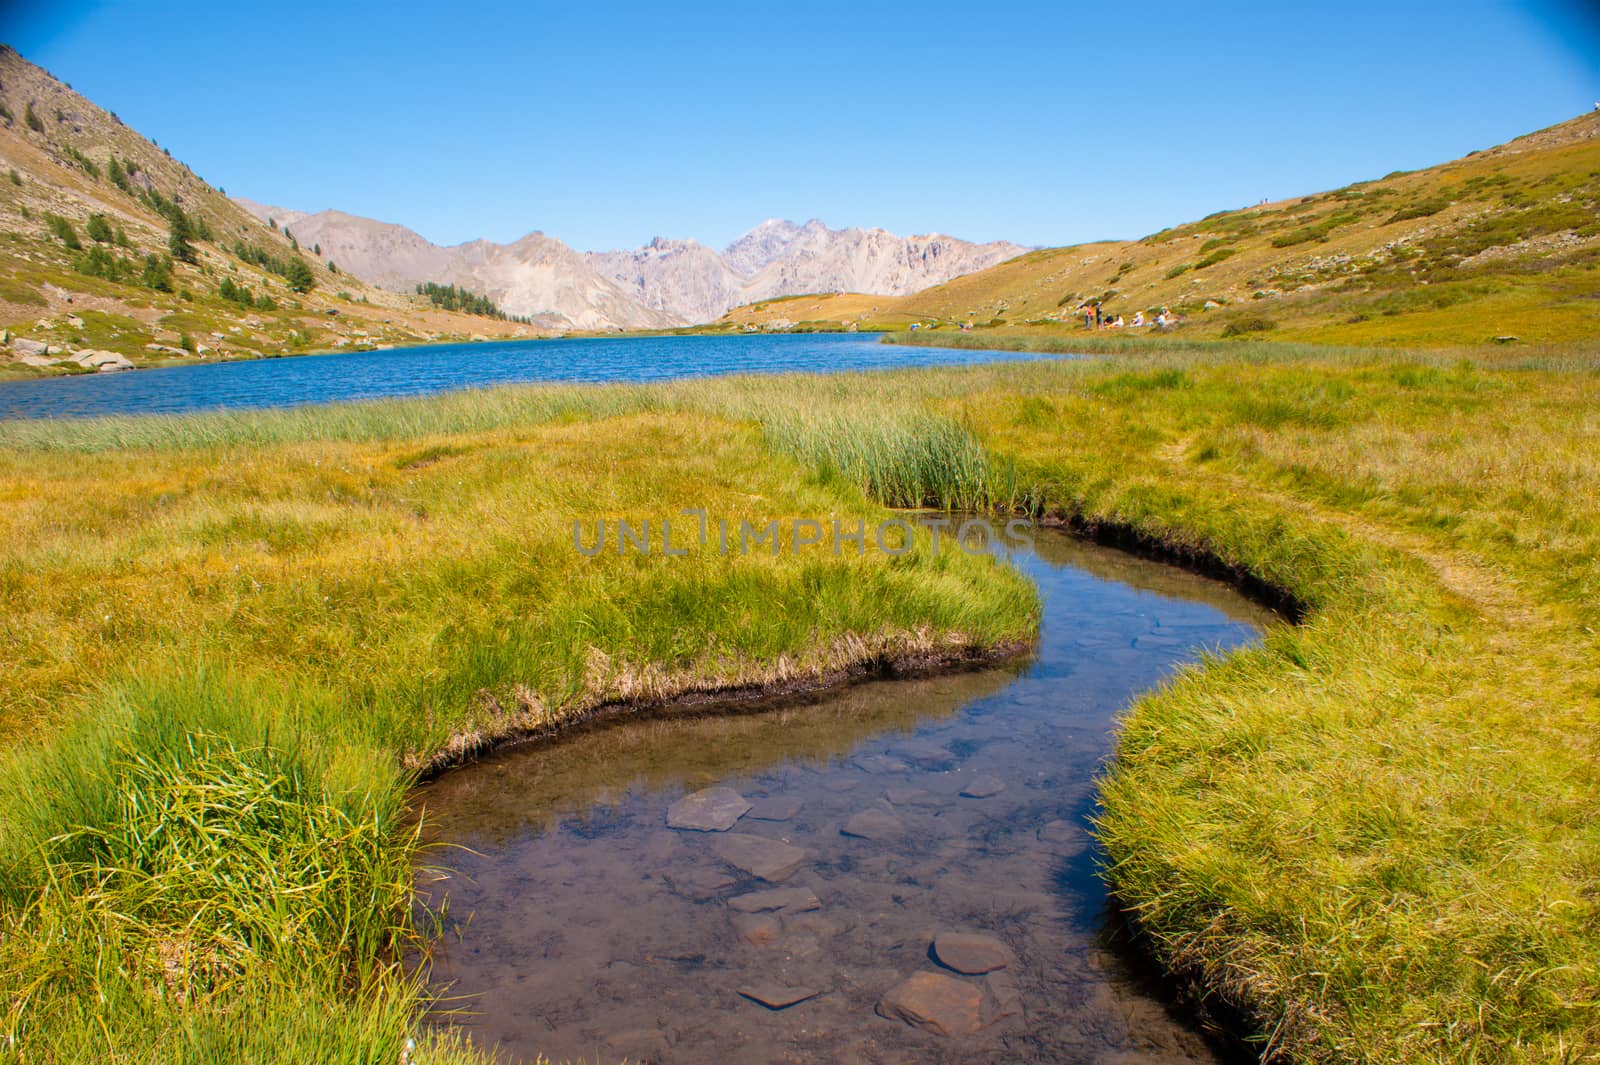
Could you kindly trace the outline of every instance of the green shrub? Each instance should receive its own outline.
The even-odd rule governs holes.
[[[44,125],[42,121],[35,112],[31,101],[26,105],[25,112],[25,123],[29,128],[38,133],[44,133]]]
[[[1223,247],[1214,251],[1194,264],[1194,269],[1200,270],[1224,261],[1237,253],[1237,248]]]
[[[1193,268],[1193,264],[1185,263],[1173,267],[1165,274],[1165,278],[1169,280],[1176,278]]]
[[[97,243],[110,243],[114,241],[115,235],[108,221],[104,215],[99,213],[92,213],[89,217],[86,224],[86,231],[88,236]]]
[[[1393,224],[1402,221],[1432,216],[1450,206],[1448,201],[1436,199],[1425,201],[1404,207],[1396,211],[1385,220],[1384,225]]]
[[[70,221],[58,215],[52,214],[46,214],[46,221],[51,233],[59,239],[70,250],[81,250],[82,245]]]
[[[1221,335],[1225,338],[1240,336],[1270,331],[1277,328],[1277,322],[1262,316],[1248,316],[1236,319],[1226,326]]]

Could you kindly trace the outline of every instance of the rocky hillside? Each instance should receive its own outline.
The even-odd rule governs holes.
[[[0,337],[0,376],[106,371],[186,360],[248,357],[494,335],[533,335],[529,325],[441,311],[424,300],[367,285],[309,243],[260,222],[169,154],[10,49],[0,45]]]
[[[260,219],[288,223],[300,241],[314,240],[352,272],[373,284],[406,292],[425,279],[458,284],[489,296],[505,310],[551,326],[586,330],[660,328],[709,322],[739,305],[776,296],[841,291],[901,296],[1001,262],[1027,251],[1020,246],[1002,242],[976,244],[940,235],[900,237],[879,229],[834,230],[815,220],[802,225],[780,220],[764,222],[720,253],[695,241],[658,238],[640,249],[579,254],[555,239],[536,232],[508,246],[481,240],[448,247],[436,246],[405,227],[332,211],[310,214],[242,199],[236,202]]]
[[[729,328],[900,328],[916,322],[924,329],[999,328],[1050,333],[1084,329],[1082,309],[1097,303],[1130,334],[1137,315],[1151,321],[1165,309],[1181,336],[1251,336],[1356,344],[1453,344],[1558,342],[1600,336],[1600,115],[1590,114],[1432,168],[1392,174],[1332,191],[1227,211],[1137,239],[1040,250],[899,299],[853,295],[760,301],[731,312],[721,324]]]

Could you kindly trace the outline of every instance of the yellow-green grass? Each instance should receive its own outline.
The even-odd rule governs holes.
[[[1024,579],[991,559],[923,549],[896,559],[874,548],[834,556],[827,544],[780,552],[660,554],[660,520],[675,519],[674,542],[694,547],[693,506],[733,525],[803,518],[872,526],[889,514],[857,485],[902,503],[961,502],[937,482],[947,467],[981,487],[980,453],[967,434],[942,419],[889,405],[830,423],[839,440],[808,434],[797,413],[801,382],[773,391],[748,384],[721,397],[745,417],[686,404],[694,389],[530,389],[303,411],[72,423],[7,423],[0,463],[1,722],[10,753],[0,771],[1,1053],[13,1046],[34,1061],[76,1060],[91,1050],[112,1060],[215,1060],[235,1024],[299,1026],[352,1060],[396,1059],[399,1039],[416,1028],[417,985],[394,962],[418,936],[407,899],[415,843],[399,815],[410,774],[455,760],[482,744],[555,725],[605,704],[644,704],[721,688],[813,683],[902,657],[934,662],[1005,652],[1032,639],[1035,595]],[[596,519],[655,523],[653,555],[577,552],[571,524],[592,544]]]
[[[999,645],[1028,632],[1032,600],[1012,576],[976,560],[836,561],[577,559],[564,518],[573,511],[663,517],[688,504],[739,515],[876,513],[866,497],[1020,506],[1211,559],[1283,591],[1308,608],[1301,625],[1274,630],[1264,645],[1191,671],[1131,707],[1104,786],[1101,824],[1113,886],[1156,952],[1278,1054],[1305,1061],[1585,1061],[1600,1055],[1600,791],[1600,654],[1600,371],[1595,349],[1404,354],[1233,341],[1195,348],[1149,343],[1108,358],[828,377],[737,378],[650,387],[528,388],[303,411],[0,426],[6,532],[7,691],[52,690],[49,701],[11,695],[4,712],[49,739],[40,752],[14,730],[3,811],[7,859],[30,870],[9,892],[0,962],[41,989],[7,1015],[68,1046],[121,1019],[146,1042],[193,1030],[213,1039],[298,1026],[352,1059],[389,1054],[416,1028],[417,987],[371,962],[372,945],[424,936],[385,895],[413,854],[395,819],[406,767],[472,733],[527,728],[594,693],[657,695],[735,675],[759,681],[885,649]],[[275,960],[302,947],[292,934],[263,933],[245,949],[212,924],[192,932],[209,964],[109,971],[111,958],[189,958],[155,897],[201,845],[140,861],[136,879],[94,873],[95,856],[137,854],[127,796],[178,804],[197,778],[297,799],[282,831],[383,839],[313,891],[319,942],[342,943],[292,980]],[[77,826],[106,834],[99,852],[78,832],[37,862],[39,839]],[[63,965],[32,930],[58,927],[77,946]],[[151,988],[192,972],[198,984],[186,1005]],[[801,609],[800,620],[763,623],[772,604]],[[141,769],[135,754],[182,769],[166,776]],[[39,895],[44,871],[71,889]]]
[[[1600,352],[1569,350],[1532,368],[1507,352],[1462,359],[1244,345],[1189,353],[1152,351],[1115,361],[969,371],[963,397],[947,401],[992,453],[1008,455],[1045,510],[1134,532],[1178,552],[1209,555],[1291,593],[1310,609],[1302,626],[1275,631],[1264,646],[1190,673],[1131,708],[1103,786],[1100,828],[1116,893],[1165,962],[1238,1011],[1261,1045],[1296,1061],[1591,1061],[1600,1056],[1600,650]]]

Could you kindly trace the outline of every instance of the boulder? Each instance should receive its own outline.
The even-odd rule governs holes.
[[[94,349],[86,349],[77,352],[70,357],[72,361],[85,368],[91,368],[103,372],[113,372],[132,369],[134,364],[119,353]]]
[[[876,1008],[877,1015],[893,1020],[898,1020],[931,1033],[947,1037],[975,1035],[983,1026],[983,994],[978,986],[946,975],[928,972],[918,972],[888,991],[879,1001]]]
[[[13,337],[10,342],[10,347],[12,351],[20,355],[43,356],[48,353],[48,345],[44,342],[18,337]]]
[[[731,788],[718,786],[700,790],[684,797],[670,805],[667,814],[667,826],[676,829],[694,831],[728,831],[751,807],[751,803]]]

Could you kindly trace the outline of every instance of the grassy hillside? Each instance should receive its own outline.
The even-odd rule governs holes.
[[[488,335],[529,335],[529,329],[493,319],[438,311],[425,301],[366,286],[278,228],[264,225],[154,144],[5,46],[0,46],[0,331],[71,351],[89,348],[119,353],[138,366],[202,358],[249,357]],[[84,371],[70,361],[51,368],[17,363],[18,350],[0,347],[0,377]],[[174,205],[193,231],[194,263],[173,257],[170,240]],[[309,292],[294,292],[284,270],[297,260],[308,268]]]
[[[1421,171],[1395,174],[1320,194],[1224,212],[1139,239],[1041,250],[908,297],[822,296],[738,308],[719,323],[726,328],[763,327],[778,318],[809,328],[904,328],[912,322],[947,331],[969,322],[981,329],[1003,327],[1046,334],[1084,332],[1080,307],[1094,301],[1131,324],[1136,311],[1153,318],[1163,307],[1179,315],[1178,336],[1214,337],[1270,332],[1274,338],[1341,344],[1428,345],[1564,342],[1600,334],[1600,116],[1593,112],[1492,149]]]

